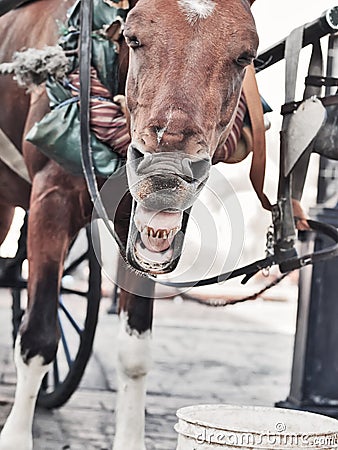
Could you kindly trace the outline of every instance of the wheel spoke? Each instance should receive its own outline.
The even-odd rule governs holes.
[[[64,288],[66,287],[61,287],[61,293],[64,294],[72,294],[84,297],[87,297],[88,293],[88,292],[73,290],[75,289]]]
[[[60,296],[59,302],[59,306],[64,313],[67,318],[73,327],[79,335],[80,337],[83,333],[83,330],[77,323],[65,306],[63,302],[61,297]],[[60,319],[59,317],[59,321],[60,323]]]
[[[59,387],[60,382],[59,371],[57,359],[56,357],[53,363],[53,370],[54,386],[54,390],[58,385]],[[48,386],[48,378],[45,386],[45,390],[47,390]]]
[[[69,266],[65,267],[63,274],[63,276],[68,275],[75,269],[84,261],[88,258],[88,251],[87,251],[73,261]]]
[[[61,334],[61,339],[64,351],[68,365],[69,369],[72,365],[73,361],[70,354],[69,348],[67,342],[62,325],[59,315],[58,316],[58,320],[60,328]]]

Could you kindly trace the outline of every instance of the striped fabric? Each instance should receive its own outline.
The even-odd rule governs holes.
[[[239,141],[241,137],[244,119],[246,114],[247,110],[244,94],[242,92],[239,102],[235,119],[231,131],[224,144],[219,146],[213,156],[212,163],[215,164],[219,162],[227,162],[229,159],[234,157],[237,147]]]
[[[120,104],[110,100],[111,96],[109,90],[102,85],[98,79],[96,71],[92,67],[91,72],[91,89],[90,112],[90,125],[91,129],[99,140],[111,147],[113,151],[124,157],[126,156],[127,151],[130,141],[130,137],[126,119]],[[69,80],[73,95],[76,96],[79,94],[80,83],[78,70],[69,75]]]
[[[99,140],[111,147],[113,151],[124,157],[126,156],[127,151],[130,141],[130,136],[125,115],[122,110],[120,104],[112,101],[109,90],[103,86],[98,79],[96,71],[93,67],[91,70],[91,90],[90,113],[90,123],[91,129]],[[245,99],[242,92],[239,102],[236,117],[231,131],[227,139],[224,144],[218,147],[213,157],[212,163],[225,162],[234,156],[237,148],[238,141],[240,141],[244,118],[247,110]],[[73,95],[78,97],[80,85],[79,74],[77,70],[68,76]]]

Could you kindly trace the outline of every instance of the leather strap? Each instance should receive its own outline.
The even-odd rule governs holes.
[[[285,45],[285,103],[295,102],[298,67],[300,53],[302,46],[304,30],[304,26],[300,26],[292,31],[286,40]],[[284,115],[283,118],[281,132],[282,153],[280,162],[284,177],[289,176],[287,158],[288,154],[285,145],[286,140],[284,138],[287,132],[291,118],[290,115]]]
[[[31,185],[31,182],[25,162],[23,156],[12,142],[3,131],[0,127],[0,147],[1,149],[0,158],[9,168],[26,181]]]
[[[305,79],[305,85],[308,86],[314,86],[319,87],[326,86],[324,87],[338,86],[338,78],[334,77],[329,77],[312,75],[308,75]]]
[[[285,46],[285,55],[286,67],[285,74],[286,72],[285,81],[285,103],[292,101],[294,101],[295,97],[296,85],[298,68],[299,56],[302,46],[304,30],[304,25],[293,30],[290,34],[286,41]]]
[[[302,197],[303,192],[311,154],[312,150],[311,144],[304,152],[296,163],[292,171],[292,198],[295,200],[300,201]],[[308,79],[315,78],[319,79],[323,77],[323,58],[320,41],[314,42],[308,71]],[[303,100],[315,96],[319,98],[322,89],[320,85],[306,84],[303,97]],[[321,98],[322,104],[325,106],[330,106],[338,103],[338,95],[334,96],[330,96]],[[295,101],[287,104],[282,107],[283,114],[285,110],[289,110],[285,113],[291,113],[303,102],[295,102]],[[291,108],[295,105],[295,109]]]
[[[276,248],[278,252],[294,252],[294,244],[296,236],[291,199],[291,175],[287,173],[288,163],[287,132],[291,117],[287,114],[283,119],[280,135],[280,169],[278,187],[276,211],[275,215],[273,219]],[[304,25],[293,30],[288,37],[285,43],[285,102],[290,102],[294,101],[295,97],[299,56],[303,41]]]
[[[303,100],[299,101],[296,101],[287,103],[283,105],[281,109],[281,113],[282,115],[286,115],[291,113],[298,109],[299,105],[304,102],[303,101]],[[337,95],[332,95],[324,97],[318,97],[318,99],[322,101],[323,106],[333,106],[338,104],[338,95],[336,94]]]
[[[250,179],[263,208],[271,211],[271,204],[267,197],[263,192],[264,184],[266,161],[266,151],[265,130],[262,105],[258,89],[255,73],[255,69],[253,63],[247,67],[245,77],[243,83],[243,91],[246,101],[252,129],[253,139],[253,153],[250,172]]]
[[[80,60],[79,64],[80,82],[80,128],[81,150],[81,156],[83,171],[89,194],[98,217],[102,219],[108,231],[114,239],[119,247],[122,256],[125,257],[125,248],[114,228],[113,224],[110,223],[108,215],[101,198],[94,170],[90,137],[90,113],[89,109],[90,101],[90,81],[91,59],[92,36],[91,35],[92,24],[93,4],[92,0],[82,0],[80,12]]]
[[[265,129],[262,104],[256,80],[254,64],[247,67],[246,74],[243,83],[243,91],[246,101],[252,129],[253,141],[253,153],[250,172],[250,179],[256,193],[264,209],[271,210],[271,203],[263,191],[264,187],[266,160],[266,152]],[[249,0],[251,7],[255,0]]]

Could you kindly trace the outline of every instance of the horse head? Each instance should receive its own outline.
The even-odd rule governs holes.
[[[185,217],[208,178],[212,157],[218,146],[223,144],[229,134],[235,115],[246,66],[251,63],[256,54],[258,41],[255,25],[247,0],[140,0],[128,15],[123,34],[129,47],[129,66],[127,80],[127,104],[130,115],[131,141],[128,151],[127,171],[129,188],[134,200],[134,205],[130,224],[127,248],[128,259],[132,266],[144,272],[165,273],[175,269],[182,249],[186,222]]]

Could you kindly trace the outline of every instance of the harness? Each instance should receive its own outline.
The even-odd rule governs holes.
[[[279,199],[284,194],[279,203],[272,207],[263,190],[265,167],[265,130],[262,118],[261,101],[256,102],[258,92],[253,65],[247,71],[245,84],[243,89],[247,96],[249,112],[253,127],[254,143],[254,152],[250,175],[254,188],[264,208],[272,210],[275,233],[275,240],[274,253],[269,255],[265,258],[231,272],[227,272],[204,280],[178,283],[160,281],[160,283],[172,287],[181,288],[207,285],[221,282],[228,279],[246,275],[241,283],[245,283],[255,274],[265,268],[278,263],[282,272],[288,272],[338,255],[338,230],[333,226],[308,219],[309,226],[314,230],[329,236],[336,244],[320,251],[298,257],[294,247],[294,240],[288,238],[295,233],[292,213],[290,183],[283,183],[284,176],[281,172],[280,179]],[[90,80],[89,58],[90,46],[87,26],[91,23],[90,18],[92,13],[90,0],[82,0],[81,7],[82,18],[80,58],[81,96],[82,101],[81,115],[82,164],[88,187],[95,209],[106,225],[110,233],[117,242],[120,249],[124,251],[123,246],[109,222],[108,217],[100,197],[93,168],[89,136],[90,130],[88,108],[89,104]],[[147,276],[159,282],[155,276]],[[283,156],[283,144],[280,150]]]
[[[250,176],[254,188],[264,208],[272,211],[274,227],[274,241],[273,250],[265,258],[243,267],[205,280],[180,283],[162,283],[170,286],[179,287],[190,287],[218,283],[227,279],[245,275],[242,283],[246,283],[257,272],[278,263],[282,272],[287,272],[338,255],[338,230],[330,225],[308,220],[309,225],[312,229],[323,233],[335,241],[335,245],[314,253],[299,257],[294,249],[295,233],[291,204],[291,177],[282,163],[279,184],[277,204],[272,206],[263,191],[265,168],[265,129],[263,120],[262,107],[255,77],[255,70],[252,64],[247,70],[243,86],[243,91],[247,104],[253,132],[253,155]],[[118,245],[123,256],[125,256],[125,250],[123,245],[110,222],[100,196],[95,174],[91,144],[90,121],[89,113],[90,99],[91,47],[92,47],[91,30],[93,7],[91,0],[82,0],[80,13],[81,17],[80,36],[80,60],[79,64],[80,80],[80,121],[81,143],[81,157],[83,172],[91,199],[98,215],[103,221]],[[302,104],[294,100],[294,87],[292,84],[286,88],[286,105],[282,111],[287,115],[283,121],[281,151],[281,161],[286,161],[287,148],[283,134],[288,128],[291,113],[297,105]],[[295,62],[297,57],[298,46],[294,46],[294,42],[288,41],[286,55],[288,67],[296,66]],[[310,73],[306,83],[325,84],[336,83],[335,79],[324,79]],[[300,44],[299,51],[302,44],[299,33],[294,32],[293,36]],[[322,99],[329,104],[336,104],[336,99]],[[0,12],[2,4],[0,0]]]
[[[266,161],[266,152],[265,129],[262,104],[259,93],[256,79],[254,65],[252,64],[246,68],[246,74],[243,83],[243,91],[246,99],[248,111],[250,117],[253,139],[253,152],[250,173],[250,178],[255,191],[263,207],[268,210],[271,210],[271,204],[264,192],[264,184]]]

